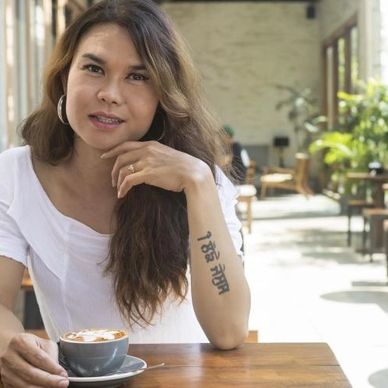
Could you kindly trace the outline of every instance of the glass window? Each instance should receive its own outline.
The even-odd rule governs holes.
[[[0,56],[0,83],[5,86],[0,88],[0,149],[18,145],[20,141],[17,135],[17,127],[40,103],[42,88],[42,71],[53,44],[52,13],[53,6],[49,0],[2,0],[0,4],[0,36],[4,37],[0,42],[0,52],[5,54]]]
[[[359,79],[359,51],[358,46],[359,48],[358,39],[358,30],[357,26],[354,26],[351,30],[350,34],[351,40],[351,78],[352,90],[350,91],[354,92],[356,86]]]
[[[339,40],[338,38],[338,91],[345,91],[346,89],[345,82],[345,73],[346,69],[345,58],[345,40],[344,38],[340,38]]]
[[[323,57],[324,78],[323,82],[324,88],[324,113],[328,118],[328,127],[332,128],[337,124],[338,110],[338,92],[343,91],[349,93],[354,91],[358,81],[359,71],[359,56],[358,49],[359,45],[358,41],[357,16],[357,14],[340,28],[328,39],[324,42],[323,46],[325,55]]]
[[[331,128],[334,124],[332,119],[334,115],[334,108],[333,103],[334,101],[332,97],[334,92],[333,87],[333,47],[329,46],[326,50],[326,102],[328,122],[328,126]]]

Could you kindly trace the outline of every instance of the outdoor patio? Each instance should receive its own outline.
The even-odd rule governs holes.
[[[327,342],[334,352],[348,378],[354,387],[388,387],[388,290],[384,255],[375,254],[373,263],[369,262],[369,257],[355,253],[355,247],[360,245],[360,232],[355,236],[352,249],[346,246],[346,216],[339,215],[339,205],[321,194],[308,199],[298,194],[278,197],[271,197],[263,201],[255,201],[253,230],[251,235],[246,234],[246,271],[252,294],[251,328],[258,328],[260,342]],[[354,217],[354,230],[361,232],[362,224],[361,217]]]

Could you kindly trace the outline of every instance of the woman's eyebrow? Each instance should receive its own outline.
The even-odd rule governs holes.
[[[102,58],[95,55],[96,54],[89,53],[85,53],[80,57],[92,60],[97,63],[101,65],[106,65],[106,61]],[[146,67],[143,65],[145,64],[138,64],[134,65],[129,65],[128,68],[134,70],[146,70]]]
[[[86,53],[81,56],[82,58],[86,58],[92,60],[97,63],[101,65],[105,65],[106,63],[107,62],[103,59],[91,53]]]

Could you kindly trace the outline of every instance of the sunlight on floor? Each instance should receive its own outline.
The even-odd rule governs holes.
[[[254,208],[254,221],[252,235],[245,235],[246,255],[246,271],[252,294],[251,328],[258,328],[260,342],[327,342],[333,350],[345,373],[354,387],[388,387],[388,288],[386,280],[385,256],[376,254],[372,263],[368,258],[356,253],[354,249],[346,247],[346,216],[338,216],[339,206],[326,197],[320,196],[307,200],[302,196],[293,195],[256,202]],[[362,225],[360,217],[355,217],[354,225],[360,233]],[[355,246],[360,243],[359,232],[354,241]],[[285,218],[279,218],[279,214],[286,214]]]

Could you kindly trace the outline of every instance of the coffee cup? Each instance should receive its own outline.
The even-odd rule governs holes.
[[[129,342],[128,333],[122,330],[108,329],[82,329],[82,330],[67,332],[60,337],[60,349],[67,365],[77,376],[86,377],[102,376],[117,371],[122,365],[127,354]]]

